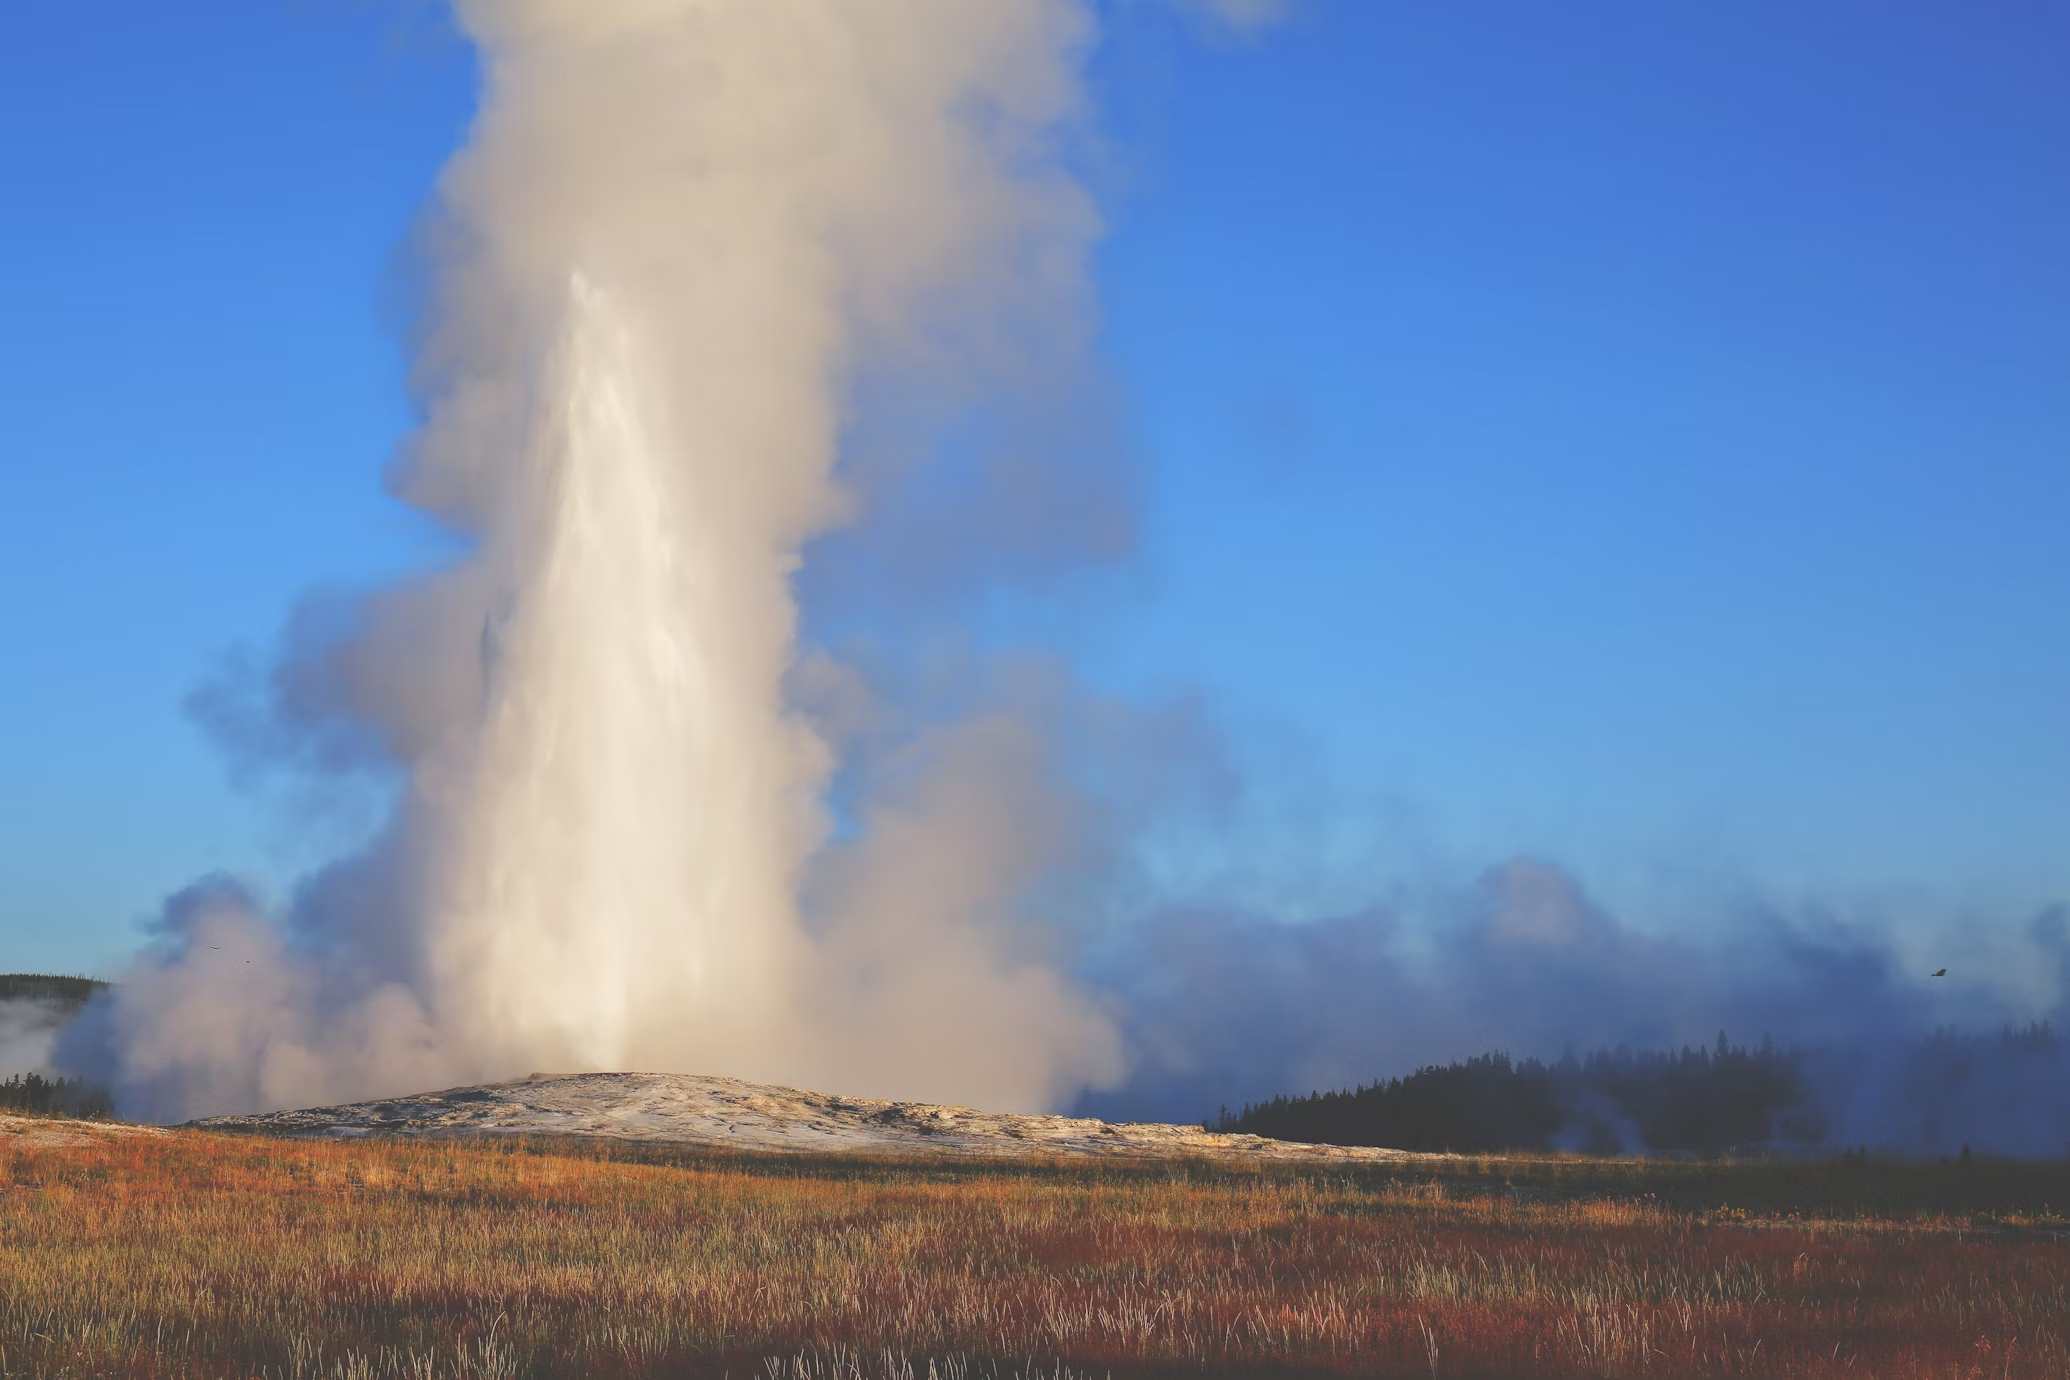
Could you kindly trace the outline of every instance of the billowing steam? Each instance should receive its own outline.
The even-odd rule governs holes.
[[[1189,1119],[1283,1095],[1337,1090],[1494,1050],[1543,1059],[1623,1048],[1641,1053],[1707,1047],[1721,1029],[1750,1046],[1769,1040],[1801,1051],[1807,1112],[1827,1143],[1953,1155],[1964,1143],[1989,1153],[2058,1157],[2070,1143],[2070,911],[2049,906],[2012,937],[2020,966],[2036,980],[2024,996],[1995,986],[1974,937],[1947,935],[1957,973],[1943,980],[1901,960],[1879,930],[1745,901],[1718,932],[1702,939],[1645,933],[1602,909],[1566,871],[1541,861],[1517,858],[1471,880],[1359,912],[1297,924],[1212,907],[1168,911],[1137,927],[1101,961],[1101,983],[1125,994],[1134,1063],[1124,1084],[1082,1098],[1084,1112]],[[1999,1032],[2037,1020],[2052,1024],[2010,1039]]]
[[[465,536],[466,558],[351,609],[343,634],[303,639],[270,692],[297,751],[348,757],[368,746],[401,777],[393,821],[370,851],[309,880],[283,929],[232,886],[207,883],[170,906],[159,944],[88,1035],[106,1049],[125,1108],[163,1117],[341,1098],[552,1069],[698,1069],[866,1091],[1036,1108],[1121,1071],[1111,1022],[998,913],[1032,856],[1013,836],[1034,824],[1011,790],[958,793],[959,774],[1020,753],[1009,725],[968,724],[937,754],[955,770],[875,804],[803,914],[804,868],[829,837],[830,746],[786,701],[799,646],[792,582],[804,543],[848,515],[835,464],[860,362],[881,376],[1020,336],[1070,336],[1095,216],[1061,163],[1060,138],[1078,118],[1089,13],[1073,0],[458,0],[458,17],[481,47],[485,85],[472,138],[443,176],[418,370],[427,419],[398,472],[399,492]]]
[[[14,999],[0,994],[0,1068],[10,1074],[41,1070],[49,1066],[51,1050],[60,1032],[75,1013],[60,1004],[44,1000]]]

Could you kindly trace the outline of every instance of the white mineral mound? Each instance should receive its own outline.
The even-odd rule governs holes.
[[[317,1137],[408,1136],[460,1137],[506,1134],[573,1136],[701,1145],[745,1150],[861,1154],[1053,1155],[1119,1157],[1226,1157],[1382,1161],[1412,1158],[1403,1151],[1299,1144],[1246,1135],[1211,1134],[1197,1126],[1109,1122],[1052,1115],[996,1114],[965,1108],[834,1096],[719,1077],[644,1073],[616,1073],[532,1078],[354,1104],[255,1116],[213,1117],[187,1124],[199,1128]]]

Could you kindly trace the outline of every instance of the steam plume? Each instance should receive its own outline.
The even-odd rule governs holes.
[[[399,492],[464,535],[469,554],[450,568],[375,595],[282,664],[270,693],[292,750],[337,761],[369,748],[400,780],[393,819],[372,848],[307,881],[284,929],[232,885],[204,884],[169,907],[157,945],[77,1047],[100,1041],[128,1110],[166,1117],[357,1096],[551,1069],[667,1067],[1030,1108],[1119,1073],[1114,1028],[1042,955],[984,918],[1024,864],[999,848],[1041,805],[1003,793],[991,819],[970,817],[950,785],[918,786],[870,813],[884,850],[857,849],[809,921],[798,904],[804,867],[826,839],[830,747],[784,698],[799,647],[792,584],[804,543],[846,515],[835,462],[860,359],[882,373],[1020,334],[1071,333],[1094,216],[1058,157],[1058,137],[1077,119],[1088,14],[1069,0],[458,0],[457,15],[482,52],[485,86],[471,140],[443,175],[417,372],[427,419],[395,475]],[[1016,757],[1010,728],[962,729],[942,761]],[[934,1028],[920,1038],[915,1007],[932,1000]]]

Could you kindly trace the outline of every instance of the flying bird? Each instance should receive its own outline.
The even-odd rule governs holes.
[[[1945,977],[1948,971],[1945,967],[1934,972],[1929,976],[1936,978]]]

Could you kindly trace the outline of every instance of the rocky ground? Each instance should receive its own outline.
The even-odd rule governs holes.
[[[1061,1155],[1131,1158],[1210,1157],[1379,1161],[1413,1158],[1402,1151],[1295,1144],[1252,1136],[1213,1134],[1195,1126],[1097,1121],[1059,1116],[987,1113],[965,1108],[833,1096],[724,1078],[687,1075],[623,1073],[543,1077],[339,1106],[252,1116],[216,1117],[188,1123],[196,1128],[321,1137],[400,1136],[561,1135],[706,1145],[743,1150],[865,1154]]]
[[[0,1112],[0,1144],[23,1148],[43,1148],[86,1145],[135,1136],[158,1137],[168,1134],[162,1128],[123,1123],[22,1115]]]

